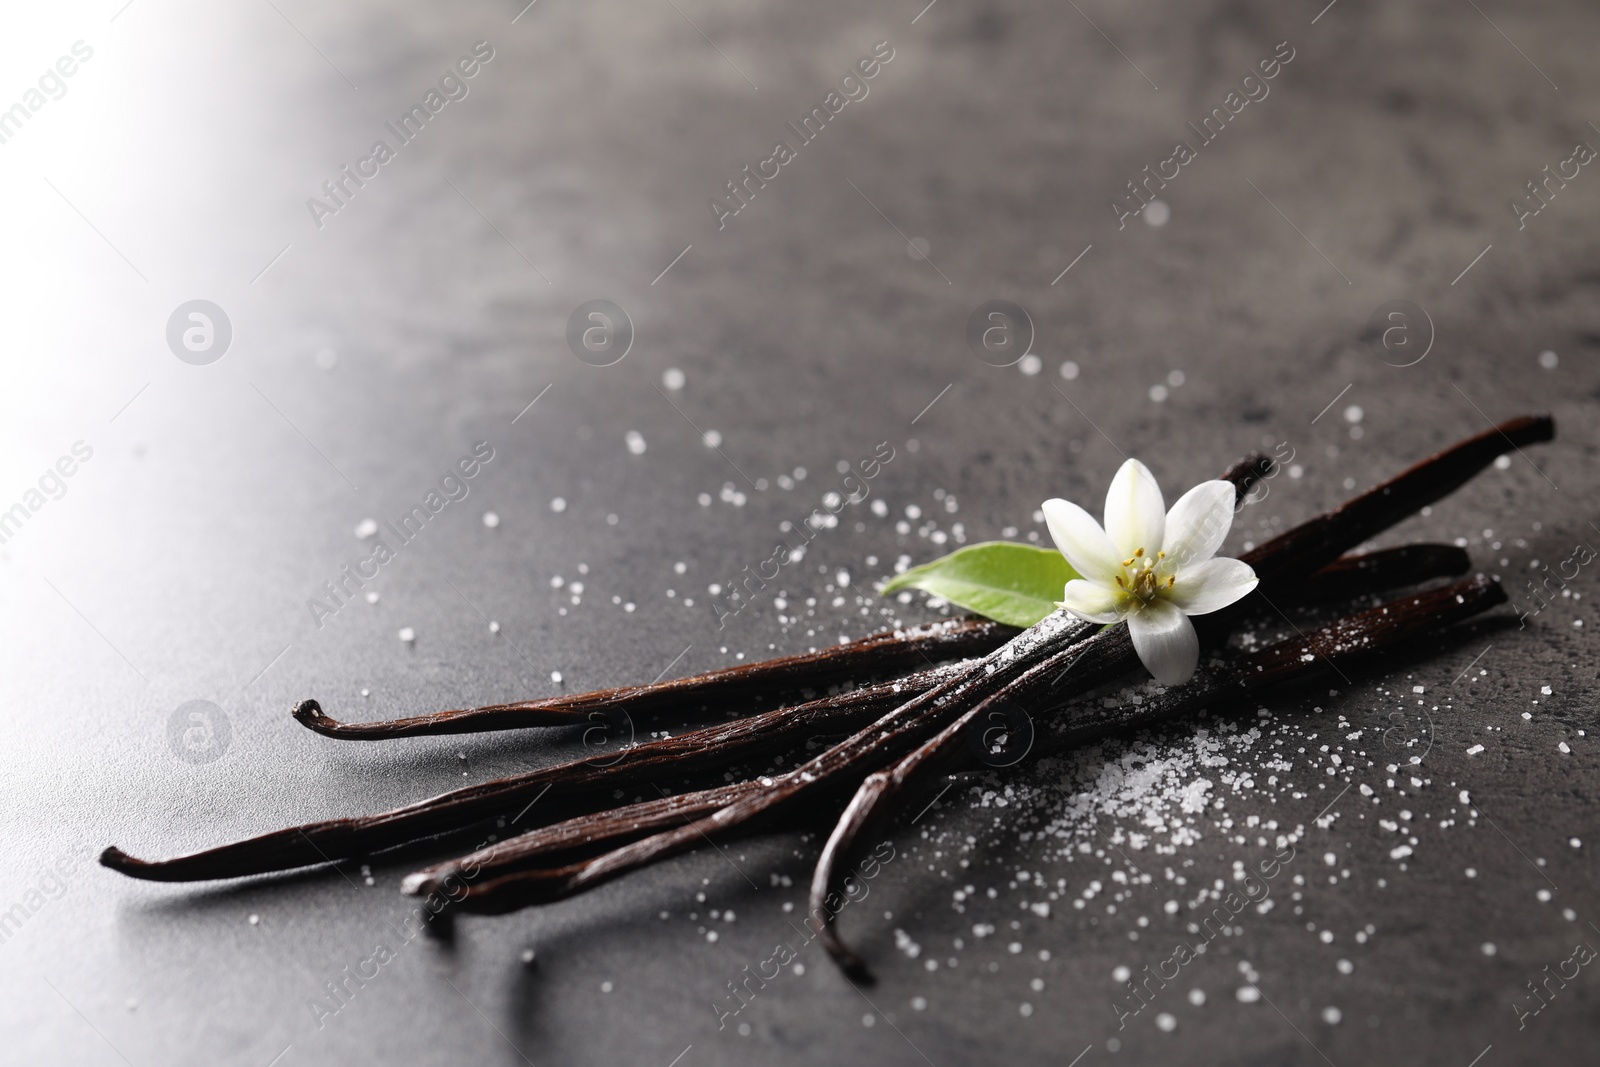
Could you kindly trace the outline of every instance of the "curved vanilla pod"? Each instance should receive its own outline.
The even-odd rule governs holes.
[[[746,780],[711,788],[668,795],[570,819],[488,845],[469,854],[427,867],[403,878],[401,892],[419,897],[449,891],[453,886],[491,880],[560,857],[606,849],[707,815],[751,794],[762,782],[758,780]],[[515,910],[521,906],[508,894],[497,899],[507,907],[497,909],[480,897],[478,913]]]
[[[497,877],[557,856],[619,844],[721,808],[753,790],[746,782],[644,801],[618,807],[607,813],[578,816],[495,842],[472,853],[433,865],[406,877],[402,891],[418,895],[441,891],[452,876],[458,881]],[[1312,577],[1317,586],[1310,594],[1293,598],[1295,603],[1320,602],[1345,599],[1440,576],[1459,574],[1467,568],[1466,552],[1454,546],[1423,544],[1341,558]]]
[[[341,740],[373,740],[507,730],[541,726],[587,726],[625,713],[639,726],[673,715],[689,715],[712,703],[724,706],[743,701],[772,703],[775,697],[924,667],[937,662],[980,655],[998,647],[1018,632],[1014,627],[978,617],[961,617],[878,633],[816,651],[724,668],[664,682],[608,688],[590,692],[474,708],[442,711],[414,717],[366,723],[344,723],[328,717],[316,700],[304,700],[291,712],[297,722],[318,733]]]
[[[469,911],[501,911],[567,897],[657,860],[689,850],[712,835],[736,828],[748,830],[782,816],[802,796],[825,801],[827,792],[847,790],[857,773],[864,774],[905,752],[965,706],[992,693],[1055,649],[1069,648],[1097,630],[1059,610],[982,659],[960,677],[945,682],[887,713],[878,721],[787,774],[750,782],[737,800],[699,818],[635,841],[593,858],[559,867],[518,871],[468,882],[453,900],[459,909]],[[1270,470],[1270,459],[1251,455],[1226,473],[1240,495]]]
[[[1238,557],[1253,566],[1261,584],[1250,596],[1208,616],[1204,629],[1211,632],[1250,608],[1277,605],[1266,593],[1294,587],[1350,549],[1460,486],[1506,451],[1554,437],[1554,422],[1549,416],[1523,416],[1509,420],[1431,456],[1384,483]],[[1057,650],[1004,687],[995,698],[1035,709],[1062,705],[1139,663],[1126,624],[1105,629],[1077,646]],[[897,793],[879,776],[864,781],[822,851],[813,879],[810,906],[815,913],[839,883],[838,871],[867,827],[884,823],[889,798]],[[862,966],[860,959],[826,930],[823,940],[836,960],[848,969]]]
[[[186,881],[244,876],[324,863],[466,828],[479,820],[505,814],[513,804],[522,803],[537,787],[528,774],[463,789],[374,816],[328,820],[286,829],[164,861],[143,861],[113,846],[102,851],[100,863],[122,873],[147,880]],[[890,719],[928,697],[955,687],[976,684],[980,689],[999,685],[1026,662],[1019,649],[1031,654],[1041,642],[1079,640],[1092,628],[1074,622],[1047,629],[1042,624],[1019,633],[1010,641],[953,678],[941,680],[906,705],[904,693],[892,693],[897,707],[884,718]],[[815,665],[815,654],[750,665],[766,683]],[[1270,459],[1255,453],[1228,470],[1240,494],[1270,469]],[[715,679],[726,671],[683,681],[715,687]],[[945,623],[923,628],[935,641],[949,628]],[[892,632],[878,635],[880,646],[903,640]],[[584,695],[597,701],[613,699],[617,690]],[[913,723],[903,722],[886,737],[899,738]],[[883,758],[897,754],[889,748]]]
[[[1500,584],[1480,576],[1427,592],[1411,595],[1342,618],[1310,632],[1235,658],[1220,667],[1202,667],[1188,683],[1164,689],[1140,703],[1103,707],[1093,699],[1066,705],[1059,716],[1028,715],[1029,723],[1036,732],[1030,756],[1046,754],[1100,737],[1201,710],[1225,698],[1274,684],[1321,674],[1353,660],[1389,650],[1420,635],[1437,631],[1506,601]],[[819,859],[811,889],[811,913],[832,917],[836,910],[823,907],[835,887],[833,872],[856,841],[871,840],[884,830],[897,804],[943,775],[968,768],[974,761],[980,732],[994,714],[1018,729],[1014,700],[1002,693],[978,704],[895,765],[868,775],[845,811]],[[833,922],[825,921],[817,933],[826,951],[853,979],[871,981],[865,962],[841,939]]]
[[[604,810],[618,788],[636,788],[671,776],[720,771],[735,763],[800,749],[810,738],[852,733],[913,696],[960,672],[964,661],[798,705],[578,759],[464,788],[373,816],[327,820],[289,828],[167,860],[146,862],[110,847],[100,856],[103,865],[140,879],[164,881],[189,881],[249,876],[346,859],[465,828],[497,816],[518,824],[528,809],[541,800],[533,826],[544,819],[551,808],[570,814],[575,807]]]
[[[1555,423],[1549,415],[1515,417],[1433,455],[1386,482],[1240,556],[1255,567],[1262,583],[1271,586],[1281,575],[1305,576],[1371,537],[1459,488],[1501,455],[1524,446],[1553,440]]]
[[[736,829],[748,832],[792,811],[797,799],[826,804],[829,793],[845,793],[866,773],[909,750],[926,732],[930,721],[937,725],[960,709],[998,689],[1047,650],[1084,638],[1096,628],[1057,611],[957,678],[945,681],[910,701],[902,703],[869,726],[789,772],[748,782],[734,801],[708,813],[581,862],[554,868],[531,869],[467,882],[452,899],[457,910],[499,912],[572,896],[637,868],[689,850]]]

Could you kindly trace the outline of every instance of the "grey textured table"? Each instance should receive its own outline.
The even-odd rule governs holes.
[[[31,1064],[708,1063],[1550,1063],[1593,1055],[1598,981],[1576,945],[1597,945],[1592,568],[1517,627],[1528,583],[1599,540],[1595,495],[1600,183],[1573,145],[1600,144],[1592,5],[1363,2],[757,4],[700,0],[621,3],[193,4],[112,1],[6,14],[0,35],[5,373],[0,399],[3,744],[0,748],[0,1061]],[[939,614],[875,596],[874,581],[968,541],[1046,538],[1034,510],[1050,495],[1093,503],[1125,453],[1142,457],[1174,493],[1258,446],[1295,458],[1229,541],[1259,540],[1496,419],[1546,409],[1561,432],[1383,539],[1457,540],[1513,590],[1516,606],[1350,683],[1230,706],[1213,718],[962,784],[895,834],[896,854],[842,919],[879,978],[856,990],[795,929],[817,837],[781,832],[694,853],[565,903],[410,937],[397,857],[227,885],[138,884],[94,864],[105,844],[162,857],[309,819],[378,810],[583,751],[574,735],[512,734],[357,745],[312,736],[286,714],[308,695],[342,718],[374,718],[689,673]],[[885,441],[895,458],[766,596],[718,628],[711,587],[728,583]],[[479,441],[490,458],[409,538],[347,604],[324,587],[374,552],[359,523],[400,522]],[[1236,874],[1292,847],[1265,907],[1245,910],[1191,963],[1168,963]],[[1027,308],[1036,334],[1030,357],[1008,368],[980,363],[963,338],[972,310],[998,298]],[[624,308],[634,335],[625,357],[568,351],[568,317],[599,298]],[[797,957],[741,1001],[729,997],[782,941]],[[1376,308],[1411,300],[1399,335],[1368,329]],[[1140,1004],[1120,980],[1178,971]],[[1154,172],[1141,213],[1125,184]]]

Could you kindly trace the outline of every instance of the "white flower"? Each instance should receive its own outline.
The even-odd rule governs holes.
[[[1042,509],[1055,544],[1081,577],[1066,583],[1062,607],[1088,622],[1113,623],[1127,619],[1132,640],[1141,661],[1162,685],[1177,685],[1189,679],[1198,664],[1198,638],[1188,616],[1208,613],[1230,605],[1252,591],[1259,581],[1251,567],[1238,559],[1214,557],[1231,527],[1236,487],[1224,480],[1206,481],[1187,492],[1167,511],[1156,479],[1141,462],[1129,458],[1117,472],[1106,496],[1104,529],[1083,508],[1062,499],[1047,500]]]

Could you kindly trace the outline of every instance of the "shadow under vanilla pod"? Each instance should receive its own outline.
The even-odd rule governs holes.
[[[821,650],[665,682],[375,723],[336,723],[309,699],[293,711],[302,725],[335,738],[351,740],[584,723],[594,709],[621,709],[641,721],[687,711],[720,713],[733,721],[676,737],[646,740],[623,750],[459,789],[391,811],[288,828],[168,860],[145,861],[111,846],[100,863],[132,877],[163,882],[231,878],[331,863],[419,841],[464,834],[497,817],[530,826],[484,851],[417,871],[401,883],[407,894],[432,897],[452,881],[454,911],[493,915],[571,897],[646,866],[721,840],[840,815],[817,859],[806,912],[821,922],[813,936],[851,977],[869,980],[866,964],[838,936],[834,903],[863,845],[891,839],[891,820],[953,773],[969,768],[982,746],[971,743],[994,709],[1015,703],[1035,718],[1038,755],[1211,707],[1270,686],[1298,682],[1416,647],[1414,643],[1506,601],[1501,585],[1482,575],[1418,590],[1431,579],[1461,574],[1462,554],[1448,546],[1424,545],[1345,555],[1465,483],[1503,454],[1554,438],[1555,425],[1549,416],[1522,416],[1466,439],[1368,491],[1239,555],[1261,582],[1256,592],[1205,618],[1199,637],[1218,654],[1188,681],[1126,704],[1086,698],[1141,666],[1125,623],[1101,628],[1056,611],[1025,631],[974,618],[881,633]],[[1244,653],[1224,647],[1233,622],[1286,601],[1344,603],[1375,591],[1415,589],[1265,647]],[[816,753],[802,716],[852,716],[849,736]],[[1238,498],[1273,468],[1271,459],[1256,453],[1225,472]],[[740,775],[753,751],[794,759],[785,772]],[[875,686],[822,699],[844,702],[844,710],[818,705],[817,688],[877,677]],[[620,786],[650,784],[660,798],[619,804]],[[531,826],[521,816],[548,791],[560,802],[540,804]],[[933,676],[916,670],[940,660],[953,662]]]
[[[853,878],[845,880],[844,895],[831,894],[821,907],[808,914],[801,928],[795,928],[804,937],[798,950],[788,941],[779,942],[769,957],[759,963],[753,975],[748,964],[741,969],[745,976],[742,981],[733,978],[726,983],[730,993],[726,999],[738,1004],[730,1009],[714,1003],[710,1006],[717,1018],[719,1030],[725,1029],[727,1020],[749,1006],[767,983],[776,979],[782,972],[817,935],[836,918],[846,905],[864,900],[870,891],[867,881],[877,876],[882,866],[897,857],[893,842],[883,841],[853,873]],[[768,965],[772,965],[772,973],[765,972]]]
[[[391,946],[388,939],[374,941],[372,952],[356,962],[353,972],[350,965],[345,965],[336,977],[325,981],[318,995],[307,999],[307,1005],[316,1020],[318,1030],[325,1028],[328,1020],[338,1014],[353,1001],[357,994],[378,977],[382,968],[397,959],[401,950],[405,949],[441,915],[456,892],[458,883],[444,886],[410,909],[402,921],[389,920],[385,925],[386,931],[395,935],[396,948]]]

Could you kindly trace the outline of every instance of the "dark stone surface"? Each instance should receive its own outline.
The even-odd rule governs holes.
[[[312,694],[335,716],[370,718],[550,693],[693,671],[869,632],[884,620],[869,583],[939,552],[924,524],[974,540],[1040,535],[1033,509],[1053,494],[1093,503],[1125,453],[1141,456],[1174,494],[1256,446],[1292,446],[1296,464],[1241,521],[1230,546],[1306,517],[1495,418],[1549,409],[1561,434],[1382,539],[1457,539],[1515,590],[1595,531],[1597,178],[1587,166],[1521,231],[1506,200],[1594,132],[1596,10],[1583,5],[1311,3],[969,4],[536,3],[392,4],[178,7],[141,1],[4,16],[9,93],[84,39],[94,54],[0,151],[7,208],[7,384],[0,401],[7,508],[80,439],[94,454],[0,549],[3,830],[0,1058],[17,1063],[923,1063],[1521,1063],[1581,1061],[1597,1038],[1593,967],[1517,1028],[1527,983],[1600,936],[1595,898],[1592,571],[1519,630],[1511,610],[1352,683],[1243,703],[1203,729],[1263,732],[1224,765],[1174,767],[1160,788],[1210,781],[1209,807],[1170,856],[1136,848],[1142,788],[1111,809],[1079,810],[1069,787],[1111,760],[1192,758],[1192,726],[954,789],[914,827],[845,924],[880,980],[853,990],[812,945],[719,1032],[714,1004],[786,939],[818,842],[790,832],[705,850],[562,904],[402,940],[404,857],[281,878],[195,887],[136,884],[93,865],[103,845],[159,857],[310,819],[378,810],[580,751],[577,737],[508,735],[359,746],[314,737],[286,714]],[[1270,911],[1249,913],[1119,1032],[1113,968],[1154,966],[1194,933],[1196,890],[1276,851],[1255,817],[1296,838]],[[872,490],[895,514],[848,510],[770,597],[717,631],[706,589],[769,554],[778,535],[884,440],[897,450]],[[362,518],[397,519],[479,440],[495,457],[355,602],[317,626],[306,601],[367,549],[351,532]],[[1295,58],[1161,193],[1171,221],[1118,227],[1107,201],[1286,40]],[[304,204],[480,39],[494,59],[319,230]],[[869,88],[719,232],[707,204],[883,40],[895,51]],[[967,315],[990,298],[1021,302],[1036,322],[1040,374],[984,366],[962,341]],[[638,334],[624,361],[597,369],[566,351],[568,313],[596,297],[623,305]],[[1389,367],[1361,339],[1374,308],[1400,298],[1422,305],[1438,335],[1422,363]],[[227,310],[234,340],[220,362],[185,366],[162,337],[173,308],[201,297]],[[220,707],[229,740],[212,762],[181,759],[168,725],[194,699]],[[322,1025],[311,1001],[383,943],[397,956]]]

